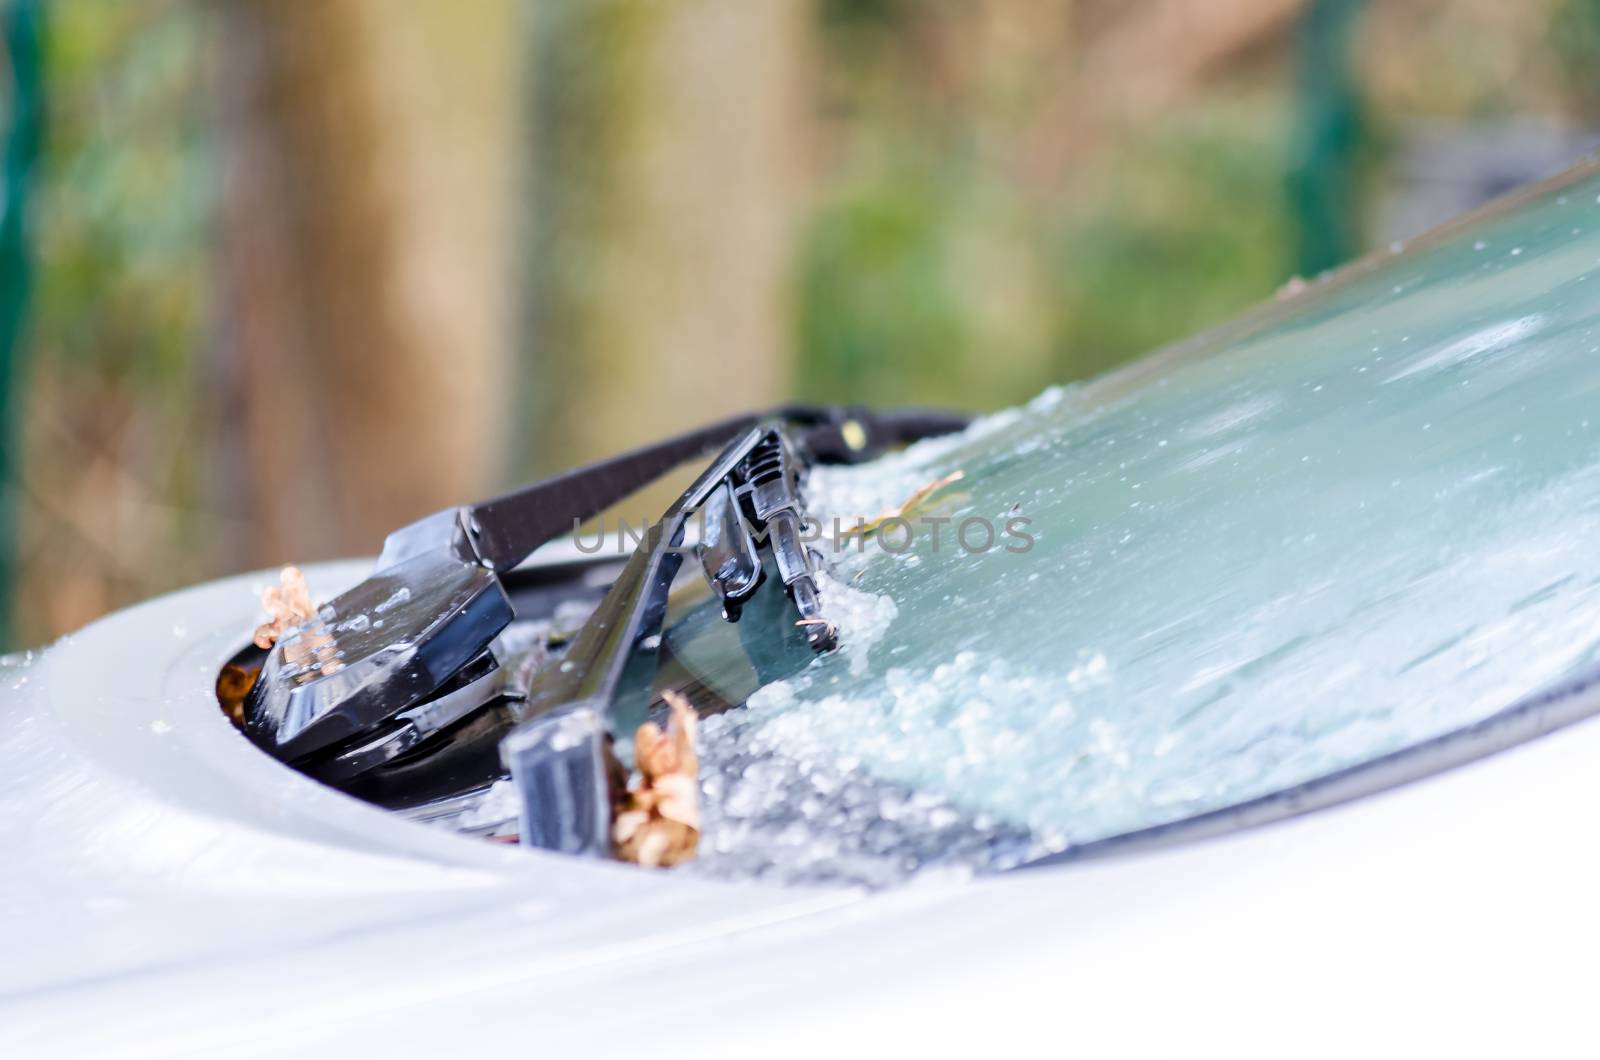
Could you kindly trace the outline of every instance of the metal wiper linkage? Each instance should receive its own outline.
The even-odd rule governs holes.
[[[830,407],[793,406],[723,421],[550,479],[483,503],[440,511],[389,535],[373,575],[321,608],[317,617],[281,639],[270,652],[246,704],[246,733],[269,753],[339,786],[359,785],[402,769],[490,704],[503,706],[516,726],[500,740],[500,756],[521,790],[523,844],[574,852],[609,849],[611,734],[629,731],[647,712],[648,684],[624,680],[631,660],[650,656],[659,638],[669,588],[681,567],[688,519],[700,512],[704,531],[694,551],[731,622],[762,583],[764,544],[810,644],[818,652],[834,646],[834,630],[822,617],[814,557],[804,545],[798,486],[802,467],[811,463],[846,463],[869,459],[890,447],[962,428],[965,416],[918,410],[876,412]],[[535,551],[686,461],[721,448],[713,462],[646,535],[560,661],[539,671],[527,689],[507,679],[501,634],[517,615],[502,578]],[[505,727],[482,726],[475,739],[499,738]]]
[[[737,622],[743,603],[752,596],[765,577],[758,546],[765,537],[781,580],[797,611],[811,647],[821,652],[835,647],[835,631],[823,618],[813,555],[805,545],[795,456],[783,427],[775,424],[749,432],[730,447],[729,458],[738,460],[720,482],[710,483],[705,498],[690,498],[691,506],[700,508],[703,530],[696,550],[708,580],[719,596],[726,619]]]

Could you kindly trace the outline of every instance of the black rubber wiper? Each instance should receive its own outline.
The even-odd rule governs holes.
[[[583,767],[564,740],[543,740],[553,725],[575,733],[589,715],[601,740],[627,718],[621,668],[643,639],[659,630],[669,587],[681,564],[685,520],[703,508],[707,529],[697,554],[730,622],[763,579],[762,554],[769,553],[812,646],[823,651],[832,644],[832,629],[822,620],[813,560],[801,540],[798,483],[803,464],[865,460],[895,445],[958,429],[967,421],[960,415],[912,410],[877,413],[854,409],[798,406],[728,419],[487,501],[437,513],[390,534],[372,576],[322,607],[315,618],[282,637],[270,652],[245,705],[246,733],[268,752],[333,783],[352,784],[411,762],[493,703],[526,720],[507,737],[502,756],[524,790],[524,843],[583,850],[606,837],[588,822],[600,813],[593,785],[604,769]],[[685,462],[721,450],[714,462],[647,536],[562,660],[526,689],[508,686],[495,640],[517,616],[503,577],[534,551]],[[558,782],[536,762],[541,745],[561,752],[571,782]]]
[[[631,732],[647,718],[650,687],[670,590],[686,554],[686,531],[695,512],[701,514],[702,537],[693,550],[729,621],[738,621],[742,606],[764,581],[763,551],[769,554],[809,645],[819,653],[836,647],[836,629],[823,617],[818,558],[806,547],[799,491],[800,464],[808,455],[783,421],[774,419],[756,425],[729,444],[648,533],[561,663],[542,673],[530,688],[522,722],[502,743],[500,752],[521,794],[521,837],[523,844],[571,853],[598,853],[608,849],[612,804],[617,795],[611,762],[614,737]]]

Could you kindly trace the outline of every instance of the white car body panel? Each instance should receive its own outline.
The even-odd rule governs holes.
[[[1409,1053],[1588,1053],[1593,954],[1600,950],[1600,725],[1586,721],[1463,767],[1307,816],[1166,849],[966,882],[934,879],[885,893],[721,883],[504,847],[416,825],[317,784],[258,752],[218,712],[212,681],[255,623],[260,573],[186,590],[107,617],[4,676],[0,696],[0,1056],[440,1056],[580,1050],[582,1055],[901,1055],[1015,1051],[1092,1055]],[[312,589],[323,596],[364,575],[366,563],[311,568]]]

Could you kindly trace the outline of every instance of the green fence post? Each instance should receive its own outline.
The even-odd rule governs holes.
[[[1296,111],[1293,158],[1289,178],[1289,192],[1298,230],[1295,267],[1300,275],[1311,276],[1353,258],[1361,249],[1360,169],[1363,126],[1360,94],[1352,59],[1352,42],[1364,0],[1311,0],[1298,28]]]
[[[10,647],[16,548],[17,490],[14,485],[20,466],[17,451],[21,440],[15,382],[18,378],[19,349],[31,287],[28,220],[29,193],[40,149],[43,119],[42,41],[44,16],[42,0],[11,0],[0,15],[7,62],[9,114],[5,131],[3,185],[0,189],[0,306],[0,650]]]

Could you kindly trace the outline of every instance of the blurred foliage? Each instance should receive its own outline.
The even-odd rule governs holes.
[[[1064,380],[1091,376],[1169,341],[1217,323],[1270,294],[1292,272],[1293,220],[1282,191],[1284,114],[1258,101],[1217,110],[1201,120],[1176,121],[1154,128],[1105,161],[1089,201],[1078,203],[1058,251],[1062,284],[1055,378]]]
[[[204,14],[182,3],[63,4],[54,6],[49,45],[51,135],[44,168],[44,195],[38,253],[45,267],[37,307],[43,356],[53,363],[85,368],[100,383],[119,383],[145,392],[189,384],[206,339],[205,230],[215,195],[205,94],[197,83],[205,30]]]
[[[935,179],[909,173],[890,175],[822,207],[812,221],[802,263],[798,302],[798,382],[805,397],[826,400],[855,400],[867,393],[884,402],[924,402],[942,399],[952,373],[958,371],[970,329],[956,278],[949,269],[953,191]]]
[[[1048,382],[1091,376],[1171,339],[1219,321],[1271,292],[1291,272],[1292,226],[1282,189],[1282,117],[1257,105],[1219,109],[1204,120],[1160,123],[1077,175],[1075,195],[1060,202],[1018,205],[973,172],[894,171],[841,195],[812,219],[800,266],[797,374],[802,393],[818,399],[928,402],[996,406],[1026,399]]]
[[[1094,375],[1263,299],[1294,272],[1358,251],[1376,238],[1373,199],[1384,182],[1413,180],[1399,165],[1413,119],[1470,131],[1515,118],[1562,123],[1581,132],[1600,120],[1600,0],[1394,0],[1368,5],[1351,0],[1073,0],[1052,6],[1025,0],[797,0],[795,25],[697,22],[740,14],[727,0],[703,0],[693,12],[624,0],[545,0],[525,12],[518,120],[526,142],[512,152],[522,258],[503,282],[517,292],[506,403],[519,426],[502,468],[524,468],[540,422],[610,439],[589,422],[595,409],[622,410],[643,430],[702,418],[681,402],[713,370],[764,396],[1000,407],[1055,383]],[[50,137],[41,161],[34,250],[38,269],[18,412],[22,435],[19,639],[40,640],[149,593],[216,573],[249,516],[216,450],[240,418],[217,389],[231,320],[217,276],[230,139],[214,100],[234,83],[219,56],[218,10],[197,0],[76,0],[52,5],[45,60]],[[712,93],[746,91],[780,67],[802,70],[797,118],[769,143],[712,106]],[[675,360],[732,320],[757,340],[762,367],[703,362],[665,367],[692,376],[692,386],[670,390],[655,365],[619,350],[654,341]],[[789,285],[777,298],[727,294],[743,250],[782,257]],[[695,160],[728,158],[741,196],[724,217]],[[367,49],[350,68],[387,69],[402,54],[356,36],[325,47]],[[407,141],[416,158],[446,156],[420,116]],[[455,246],[439,269],[477,268],[472,246]],[[442,297],[419,265],[405,298]],[[750,197],[781,166],[770,210]],[[712,271],[704,236],[731,246]],[[364,146],[326,137],[327,150],[359,156]],[[404,121],[402,105],[371,112]],[[729,134],[753,141],[729,152]],[[329,409],[355,395],[326,394]],[[419,164],[414,187],[432,187]]]
[[[1600,0],[1562,0],[1555,7],[1549,22],[1548,44],[1563,78],[1574,110],[1590,120],[1600,115],[1600,77],[1596,77],[1596,63],[1600,58]]]
[[[1023,43],[977,62],[950,58],[951,39],[975,34],[959,5],[832,0],[823,8],[824,104],[837,128],[839,179],[814,212],[799,254],[795,375],[802,394],[828,400],[912,401],[993,407],[1024,400],[1047,383],[1091,376],[1184,333],[1219,321],[1269,293],[1293,271],[1292,217],[1281,187],[1286,164],[1287,97],[1280,86],[1214,90],[1117,132],[1109,143],[1076,153],[1067,172],[1041,184],[1029,167],[1035,113],[1053,108],[1050,62],[1072,39]],[[1016,72],[1031,61],[1042,68],[1036,76]]]
[[[22,577],[16,600],[18,638],[24,643],[76,626],[135,594],[192,579],[212,569],[219,522],[212,516],[205,439],[216,414],[207,399],[205,354],[210,336],[207,233],[216,193],[204,76],[207,18],[203,10],[178,2],[53,4],[46,43],[48,137],[41,165],[33,251],[38,263],[29,349],[21,369],[30,397],[22,407],[25,460],[20,484],[26,507],[19,552]]]

